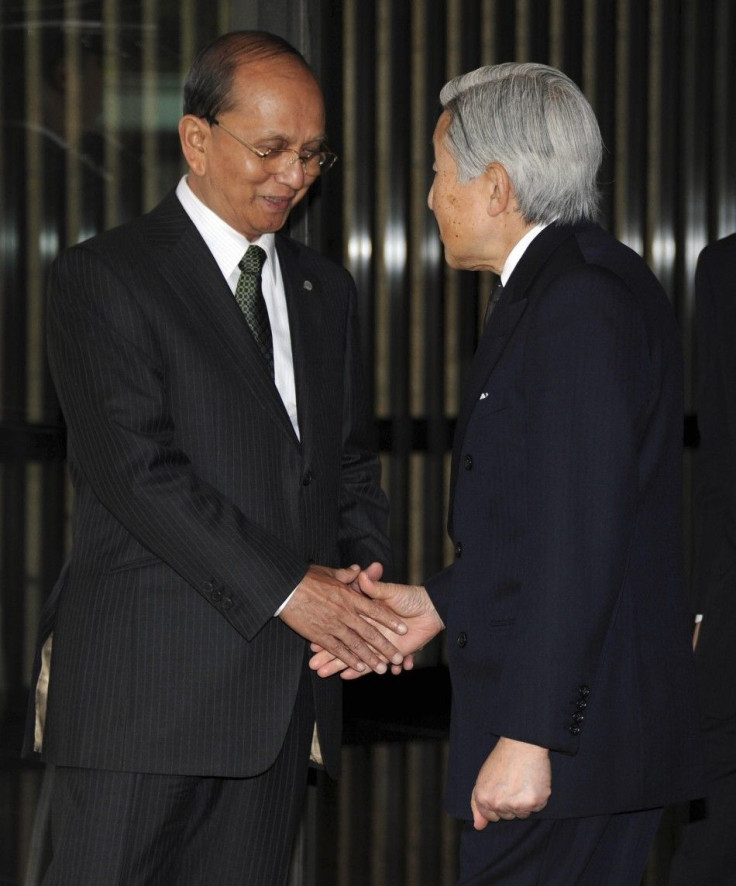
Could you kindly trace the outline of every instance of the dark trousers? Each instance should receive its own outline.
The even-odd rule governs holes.
[[[310,681],[307,675],[302,679],[292,720],[282,750],[273,766],[256,777],[239,779],[158,775],[57,767],[52,797],[52,858],[43,886],[216,886],[277,886],[286,882],[294,839],[297,831],[305,794],[314,712]]]
[[[708,794],[704,801],[695,801],[690,806],[688,817],[683,828],[681,843],[671,865],[669,886],[732,886],[736,881],[736,719],[707,718],[703,725],[703,731],[708,779]]]
[[[475,831],[471,822],[465,824],[461,837],[459,886],[640,886],[647,860],[662,814],[662,808],[628,813],[556,820],[535,817],[491,823],[482,831]]]

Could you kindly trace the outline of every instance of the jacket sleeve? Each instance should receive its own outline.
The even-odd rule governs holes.
[[[707,248],[698,261],[695,280],[696,296],[695,322],[697,354],[696,406],[700,439],[694,460],[693,507],[695,527],[695,543],[691,607],[694,613],[708,614],[710,593],[725,573],[736,564],[736,524],[734,509],[736,498],[736,465],[734,461],[734,405],[736,401],[736,381],[728,370],[721,343],[727,340],[726,319],[719,308],[718,291],[711,274],[713,265]]]

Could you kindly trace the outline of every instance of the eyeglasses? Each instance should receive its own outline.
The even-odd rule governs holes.
[[[299,160],[306,176],[317,177],[331,168],[337,160],[337,155],[329,151],[322,150],[316,151],[305,150],[300,153],[292,149],[270,148],[262,150],[245,141],[225,126],[216,117],[205,117],[209,123],[217,126],[261,159],[264,171],[269,174],[278,174],[286,172]]]

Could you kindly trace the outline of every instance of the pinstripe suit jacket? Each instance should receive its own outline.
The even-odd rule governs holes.
[[[68,454],[75,491],[74,545],[64,586],[45,627],[54,627],[44,758],[58,764],[174,774],[249,776],[265,770],[275,759],[288,725],[305,656],[306,642],[272,615],[314,562],[332,565],[387,560],[386,503],[379,486],[379,462],[366,448],[367,423],[357,347],[355,290],[347,271],[282,235],[276,237],[291,326],[301,441],[296,437],[282,402],[229,289],[206,246],[173,193],[148,215],[64,252],[52,267],[48,311],[48,357],[68,427]],[[340,682],[313,679],[318,727],[326,766],[333,774],[339,766]]]
[[[470,819],[470,798],[479,769],[500,735],[551,748],[552,796],[541,817],[572,817],[648,808],[696,796],[701,787],[694,671],[683,589],[681,497],[683,395],[679,333],[665,294],[642,260],[595,225],[551,226],[534,240],[512,274],[477,350],[458,422],[453,458],[449,529],[456,546],[456,561],[426,585],[447,627],[453,699],[447,803],[452,814]]]

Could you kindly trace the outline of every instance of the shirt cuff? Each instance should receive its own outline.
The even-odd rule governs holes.
[[[295,592],[297,588],[295,587],[292,591],[284,601],[279,607],[274,614],[274,617],[278,617],[284,609],[288,603]]]

